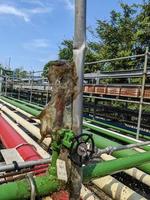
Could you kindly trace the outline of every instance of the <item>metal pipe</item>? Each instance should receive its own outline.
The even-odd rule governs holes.
[[[84,122],[83,125],[84,126],[90,129],[98,132],[104,134],[102,135],[106,135],[116,139],[124,142],[128,144],[134,144],[132,143],[136,144],[134,143],[140,143],[143,141],[137,140],[128,136],[123,135],[118,133],[114,131],[109,130],[95,125],[90,124],[86,122]],[[142,148],[147,151],[149,151],[150,150],[150,146],[143,146]]]
[[[116,138],[127,143],[134,143],[139,141],[132,138],[125,136],[122,135],[113,131],[107,130],[100,127],[97,127],[97,130],[100,131],[101,131],[106,134],[106,132],[108,136],[108,134],[111,135],[111,136]],[[149,150],[150,148],[149,147],[145,147],[142,149],[147,150]],[[27,108],[30,113],[32,112],[32,108],[31,111],[29,107],[28,106]],[[89,127],[96,127],[96,126],[88,124],[86,124],[91,126]],[[20,108],[20,106],[22,104],[18,104]],[[5,98],[6,100],[4,101],[7,101],[7,98]],[[85,122],[84,123],[85,125]]]
[[[32,94],[33,90],[34,76],[34,70],[31,74],[31,83],[30,94],[30,98],[29,102],[31,103],[32,101]]]
[[[34,108],[41,111],[42,109],[43,111],[43,107],[39,106],[29,102],[20,100],[17,99],[9,96],[8,98],[7,96],[7,98],[12,100],[16,102],[23,103],[21,104],[27,105],[32,108]],[[5,98],[5,97],[4,96],[4,98]]]
[[[7,82],[8,78],[9,77],[5,76],[5,97],[7,94]]]
[[[75,29],[74,33],[73,52],[73,58],[75,65],[76,70],[78,78],[77,85],[77,92],[80,94],[78,94],[76,99],[73,102],[72,122],[73,128],[77,134],[83,133],[82,132],[82,123],[83,113],[82,115],[83,109],[83,71],[85,55],[86,45],[86,0],[75,0],[75,11],[76,9],[75,16]]]
[[[122,57],[111,59],[109,59],[97,61],[85,63],[85,65],[88,65],[101,63],[115,61],[126,59],[136,58],[140,57],[144,57],[146,55],[144,54],[138,54],[140,55],[136,55],[130,56]]]
[[[104,148],[106,149],[98,150],[98,151],[95,155],[94,157],[99,157],[103,154],[105,153],[110,154],[111,154],[115,151],[117,151],[129,149],[137,147],[140,147],[145,145],[149,145],[150,143],[150,141],[146,141],[148,142],[144,142],[135,144],[124,145],[116,147],[112,147],[112,146]]]
[[[91,95],[91,92],[90,95],[83,95],[84,98],[91,98],[105,100],[112,101],[125,102],[139,104],[141,103],[139,101],[129,100],[125,100],[117,98],[111,98],[107,97],[109,98],[105,97],[99,97]],[[150,105],[150,103],[148,102],[143,102],[144,105]]]
[[[147,69],[148,55],[148,47],[146,48],[145,57],[144,65],[143,74],[142,82],[141,95],[139,109],[138,121],[137,130],[136,139],[139,139],[140,128],[141,124],[142,110],[143,101],[144,97],[145,84],[147,73]]]
[[[100,125],[104,126],[109,129],[109,128],[113,128],[111,129],[121,132],[123,135],[125,133],[130,135],[134,135],[135,137],[136,134],[137,133],[132,130],[129,130],[121,127],[112,125],[113,124],[105,123],[103,122],[95,119],[95,120],[88,118],[86,118],[84,117],[85,120],[91,123],[97,123],[95,124],[102,126]],[[150,140],[150,136],[142,134],[141,133],[142,138],[144,138],[148,140]]]
[[[0,179],[11,177],[16,176],[18,177],[18,175],[21,176],[19,175],[27,174],[29,172],[33,172],[35,174],[34,170],[31,166],[31,168],[28,167],[26,168],[21,169],[21,171],[9,171],[11,172],[6,171],[2,173],[1,172]],[[44,172],[46,172],[45,166],[44,165],[42,166],[36,166],[37,171],[39,169],[43,169]],[[1,184],[1,180],[0,182]]]
[[[18,166],[19,170],[22,169],[35,166],[40,165],[47,164],[51,162],[51,159],[49,158],[47,159],[33,160],[32,161],[18,162]],[[15,165],[13,164],[10,164],[6,165],[0,166],[0,172],[4,172],[7,171],[7,172],[15,170]]]
[[[100,163],[91,165],[89,166],[85,166],[83,169],[83,173],[84,181],[88,181],[93,179],[112,174],[117,171],[119,171],[142,165],[142,166],[147,165],[142,163],[149,162],[150,160],[150,152],[146,152],[144,153],[137,153],[133,155],[127,156],[126,154],[126,157],[117,159],[112,161],[112,160],[105,162]],[[149,170],[150,172],[150,167]]]
[[[84,182],[90,181],[90,180],[108,175],[124,169],[127,169],[136,166],[138,166],[150,160],[150,152],[145,152],[147,153],[140,153],[129,157],[121,158],[114,160],[101,163],[95,164],[89,166],[85,166],[83,169],[83,178]],[[26,199],[30,197],[30,189],[28,181],[26,179],[19,181],[18,181],[11,183],[0,185],[0,190],[1,198],[4,200],[9,200]],[[42,177],[37,177],[34,179],[38,195],[43,196],[58,190],[59,188],[59,184],[57,179],[56,178],[55,180],[53,176],[40,176]]]
[[[107,147],[108,146],[119,146],[121,145],[116,142],[112,141],[111,141],[101,136],[94,134],[93,133],[93,137],[95,144],[97,147],[102,149]],[[112,155],[117,158],[122,158],[127,157],[138,154],[135,150],[127,149],[128,150],[124,150],[113,152],[113,154]],[[137,168],[145,172],[146,173],[150,174],[150,163],[148,163],[141,165],[136,165],[139,167]],[[86,130],[87,134],[89,131],[87,132]],[[133,167],[135,167],[134,165]]]
[[[0,97],[3,101],[4,100],[9,103],[27,112],[33,115],[34,116],[36,116],[41,112],[39,111],[38,110],[28,106],[24,104],[18,102],[2,96]]]

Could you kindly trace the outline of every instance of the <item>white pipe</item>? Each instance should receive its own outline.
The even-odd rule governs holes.
[[[133,177],[137,180],[149,186],[150,186],[150,175],[147,174],[140,170],[136,168],[133,168],[129,169],[124,171],[124,172],[129,175]],[[104,154],[103,155],[102,153],[101,158],[106,161],[116,159],[116,158],[110,155]]]
[[[131,140],[138,143],[139,141],[139,143],[143,142],[143,141],[132,138],[131,137],[120,134],[114,131],[109,130],[110,134],[111,133],[114,135],[120,136]],[[109,131],[107,129],[101,127],[91,124],[84,121],[83,124],[86,125],[90,125],[92,127],[97,128],[97,127],[100,129],[98,130],[107,131],[105,130]]]
[[[23,110],[22,110],[19,108],[9,103],[4,101],[5,100],[0,99],[0,102],[4,103],[4,104],[9,106],[10,107],[14,109],[14,112],[17,111],[21,113],[29,118],[33,117],[34,116],[29,113]],[[36,119],[33,119],[36,123],[40,124],[40,120]]]
[[[3,113],[1,113],[1,115],[13,128],[17,131],[19,135],[22,135],[20,136],[29,143],[33,145],[36,149],[39,155],[43,158],[50,158],[50,156],[46,151],[42,149],[42,147],[38,144],[29,136],[20,128],[18,127],[16,123],[15,123]]]
[[[82,186],[80,195],[83,200],[99,200],[99,198],[94,195],[95,194],[83,185]]]
[[[11,117],[19,124],[25,127],[26,131],[27,130],[33,135],[40,140],[41,138],[40,132],[39,128],[38,128],[32,124],[21,117],[9,109],[7,107],[0,104],[1,110],[5,112],[6,113]],[[46,138],[43,142],[46,146],[49,146],[50,142],[51,144],[51,140],[50,138]]]
[[[92,181],[95,185],[101,189],[110,196],[114,199],[117,200],[147,200],[139,194],[134,191],[120,182],[114,178],[108,175],[108,176],[103,177]]]

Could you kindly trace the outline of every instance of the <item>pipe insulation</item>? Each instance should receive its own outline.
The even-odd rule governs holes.
[[[19,112],[23,114],[24,115],[29,118],[33,117],[34,116],[29,113],[11,104],[1,99],[0,98],[0,103],[4,104],[2,105],[6,105],[11,108],[12,108],[14,112]],[[32,119],[38,124],[40,124],[40,120],[36,119]]]
[[[12,104],[13,105],[20,108],[21,109],[22,109],[27,112],[33,115],[33,116],[37,116],[40,112],[40,110],[35,109],[31,107],[29,107],[29,106],[22,103],[20,103],[14,100],[11,100],[5,97],[1,96],[0,98],[5,101]]]
[[[101,136],[94,134],[93,135],[93,139],[94,137],[95,144],[98,148],[102,148],[102,149],[107,147],[108,146],[119,146],[121,145],[113,141],[111,141]],[[126,149],[128,150],[124,150],[113,152],[112,155],[117,158],[124,158],[129,156],[136,155],[137,153],[136,151],[131,149]],[[150,164],[149,162],[145,164],[142,164],[140,167],[138,164],[138,169],[139,169],[145,172],[146,173],[150,174]]]
[[[127,143],[127,144],[131,144],[135,143],[133,144],[137,143],[141,143],[143,141],[137,140],[128,136],[125,136],[121,134],[117,133],[113,131],[111,131],[101,127],[99,127],[95,125],[90,124],[84,121],[83,123],[84,127],[86,127],[92,130],[96,131],[105,135],[110,136],[116,139]],[[150,150],[150,146],[144,146],[141,148],[147,151],[149,151]]]
[[[21,117],[19,116],[15,113],[14,113],[6,107],[4,106],[3,105],[2,110],[6,112],[18,122],[19,122],[29,131],[35,136],[37,137],[39,132],[39,138],[40,136],[39,129],[25,120]],[[104,148],[108,146],[118,146],[119,144],[108,140],[100,136],[94,135],[96,144],[99,148]],[[136,151],[132,150],[121,150],[123,151],[115,152],[113,153],[118,156],[115,157],[122,157],[122,156],[124,157],[128,155],[132,155],[134,153],[135,155]],[[150,166],[147,164],[146,164],[144,165],[142,166],[142,170],[145,170],[145,165],[146,165],[146,171],[144,172],[148,173],[149,173],[150,169]],[[48,138],[45,141],[45,143],[48,139]],[[148,169],[148,172],[147,171]]]
[[[129,175],[133,177],[137,180],[147,185],[148,186],[150,186],[150,175],[147,174],[140,170],[136,168],[132,168],[130,169],[124,171],[124,172]],[[102,154],[101,157],[104,161],[112,160],[116,159],[116,158],[110,155],[104,154]]]
[[[16,110],[14,111],[18,111],[24,115],[30,118],[31,116],[32,118],[32,115],[14,106],[8,103],[3,101],[4,100],[0,100],[1,102],[5,104],[14,109]],[[136,151],[141,152],[142,150],[143,149],[136,148]],[[40,124],[40,121],[36,119],[33,120],[37,122],[36,123]],[[139,140],[139,144],[141,142],[143,142]],[[134,140],[133,143],[135,143]],[[132,137],[131,140],[132,142]],[[137,143],[136,142],[136,144],[137,144]],[[143,152],[144,152],[144,151],[143,150]]]
[[[84,182],[87,181],[114,173],[121,170],[126,169],[143,164],[144,163],[150,161],[150,152],[147,152],[138,154],[129,157],[121,158],[114,160],[109,161],[91,165],[83,167],[83,178]],[[30,197],[30,190],[29,183],[27,179],[22,180],[6,184],[0,185],[0,192],[2,200],[10,200],[25,199],[29,197]],[[41,196],[47,195],[50,193],[55,192],[59,188],[59,184],[57,180],[52,176],[47,176],[49,175],[45,176],[42,176],[34,178],[35,186],[36,184],[37,193]]]
[[[30,137],[20,128],[19,129],[18,125],[11,120],[3,113],[1,113],[1,116],[14,128],[17,133],[18,131],[18,133],[24,140],[28,141],[28,143],[32,144],[36,149],[39,155],[43,158],[50,158],[50,155],[37,143]]]
[[[27,117],[31,118],[32,116],[32,115],[22,110],[21,109],[14,106],[9,103],[6,102],[0,99],[0,101],[6,105],[7,105],[12,108],[16,111],[20,112],[21,113]],[[134,148],[136,151],[141,152],[145,152],[145,151],[139,148]],[[40,120],[36,119],[33,120],[38,124],[40,124]],[[141,141],[142,142],[140,139],[139,141],[139,145]],[[136,144],[138,143],[134,143],[134,141],[132,143]],[[132,142],[132,137],[131,140]],[[14,125],[13,126],[14,128]]]
[[[41,138],[40,132],[39,128],[38,128],[26,120],[15,113],[9,109],[7,107],[0,104],[1,110],[6,113],[12,118],[19,124],[22,126],[24,126],[26,129],[27,130],[38,139],[40,140]],[[51,140],[50,138],[46,138],[43,143],[47,146],[49,146],[50,142],[51,144]]]
[[[92,183],[93,183],[98,187],[103,190],[103,191],[114,199],[117,200],[146,200],[146,198],[142,197],[142,196],[131,189],[120,182],[118,181],[114,178],[108,175],[108,176],[103,177],[98,179],[93,180]]]
[[[34,160],[41,159],[41,156],[40,156],[32,145],[28,144],[27,143],[10,125],[6,122],[2,116],[0,116],[0,138],[2,142],[6,149],[7,148],[16,148],[19,153],[25,161],[28,160]],[[26,144],[28,145],[25,145]]]
[[[84,118],[85,120],[90,122],[95,123],[100,126],[102,125],[103,126],[107,127],[109,129],[110,128],[114,130],[118,131],[124,134],[128,134],[131,135],[136,136],[136,132],[132,131],[134,130],[129,130],[124,128],[112,125],[113,124],[106,123],[96,120],[88,118]],[[143,138],[144,138],[149,140],[150,138],[150,136],[144,135],[145,134],[140,134],[140,137]]]

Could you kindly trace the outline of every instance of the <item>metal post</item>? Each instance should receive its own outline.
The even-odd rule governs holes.
[[[74,33],[73,52],[73,58],[75,65],[78,78],[78,81],[77,86],[79,94],[73,103],[73,111],[72,116],[73,124],[73,129],[75,130],[76,134],[78,134],[82,133],[82,129],[83,107],[83,86],[84,62],[86,46],[86,0],[75,0],[75,29]]]
[[[11,97],[13,96],[14,84],[14,71],[13,71],[12,84]]]
[[[31,81],[30,94],[30,104],[32,101],[32,94],[33,84],[34,74],[34,70],[31,74]]]
[[[7,94],[7,75],[5,75],[5,97]]]
[[[96,111],[97,99],[95,97],[94,102],[94,106],[93,110],[94,108],[93,113],[93,119],[95,119],[96,115]]]
[[[21,79],[19,74],[19,78],[18,91],[18,99],[20,99],[20,95],[21,85]]]
[[[3,81],[2,74],[3,71],[0,65],[0,95],[2,95],[2,79]]]
[[[138,120],[137,131],[136,137],[137,141],[139,139],[139,135],[140,131],[141,121],[142,111],[143,101],[145,86],[145,82],[147,74],[147,69],[148,55],[148,47],[146,48],[145,57],[144,65],[143,74],[142,83],[141,94],[139,108]]]
[[[49,90],[49,82],[47,86],[47,87],[46,100],[46,106],[48,102]]]

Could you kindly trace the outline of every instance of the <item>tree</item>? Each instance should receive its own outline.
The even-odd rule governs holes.
[[[28,72],[21,67],[22,68],[16,68],[13,73],[15,74],[13,75],[17,78],[27,78],[28,76]]]
[[[48,72],[49,68],[53,65],[54,61],[50,61],[44,65],[42,76],[45,77],[47,77]]]
[[[73,40],[64,40],[61,44],[61,46],[59,48],[59,59],[62,59],[72,61],[73,59]]]
[[[85,59],[85,62],[90,62],[99,60],[108,59],[127,56],[144,53],[147,46],[150,46],[150,0],[146,0],[141,4],[134,4],[130,6],[127,4],[121,3],[120,5],[122,10],[121,12],[117,12],[113,9],[110,14],[110,21],[102,20],[97,20],[97,26],[95,30],[94,30],[92,34],[94,41],[88,42],[88,46]],[[85,66],[85,73],[89,72],[93,72],[99,70],[109,71],[120,70],[125,70],[139,68],[143,67],[143,59],[139,58],[139,59],[126,60],[116,61],[109,63],[105,63]],[[59,59],[63,59],[73,61],[73,40],[64,40],[61,44],[59,50]]]

